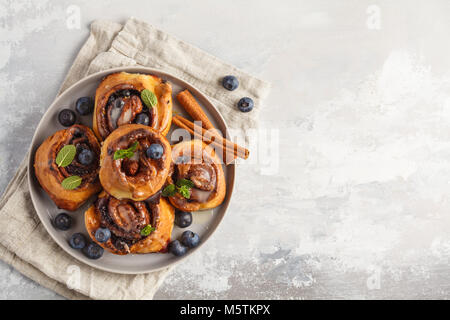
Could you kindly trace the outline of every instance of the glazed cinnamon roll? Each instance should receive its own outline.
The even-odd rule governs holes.
[[[223,202],[226,191],[226,184],[223,169],[220,161],[213,148],[207,145],[200,140],[194,139],[194,140],[178,143],[172,147],[172,157],[174,161],[171,173],[168,178],[167,183],[163,191],[163,195],[168,195],[169,200],[173,206],[182,211],[195,211],[209,209],[217,207]]]
[[[147,199],[161,189],[166,180],[169,173],[171,162],[171,148],[169,143],[166,138],[149,127],[144,125],[132,124],[128,124],[120,127],[111,133],[103,143],[101,151],[100,162],[100,171],[99,175],[101,183],[106,192],[119,199],[131,199],[137,201],[141,201]],[[151,152],[154,148],[156,152]]]
[[[35,174],[40,184],[59,208],[71,211],[75,210],[79,207],[91,196],[101,190],[100,182],[98,178],[100,151],[100,146],[93,132],[87,127],[83,125],[74,125],[66,129],[58,131],[44,141],[36,151],[34,164]],[[72,148],[74,152],[66,155],[62,150],[65,146],[68,149]],[[69,184],[64,183],[72,179],[75,183]],[[62,162],[57,162],[57,158],[62,159]],[[71,161],[66,161],[70,158],[74,159]],[[60,152],[64,153],[59,156]]]
[[[93,129],[99,140],[104,140],[113,131],[118,127],[125,124],[135,123],[147,125],[159,132],[163,135],[167,134],[170,128],[172,116],[172,89],[169,83],[154,75],[136,74],[132,74],[124,72],[109,75],[103,79],[96,91],[94,116],[93,121]],[[142,92],[148,89],[147,93],[153,96],[153,105],[148,106],[148,99],[143,99]]]
[[[131,253],[142,253],[165,252],[171,237],[174,219],[174,209],[168,202],[163,199],[154,202],[146,201],[119,200],[109,195],[103,191],[99,196],[97,200],[85,213],[85,224],[90,237],[101,246],[114,254],[123,255]],[[95,235],[98,228],[105,228],[109,229],[111,236],[106,242],[99,242]]]

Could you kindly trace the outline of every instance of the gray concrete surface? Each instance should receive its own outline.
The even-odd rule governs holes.
[[[278,148],[271,150],[270,159],[279,163],[271,173],[264,169],[265,164],[241,165],[234,196],[228,213],[218,231],[201,251],[176,268],[157,293],[157,299],[213,298],[448,298],[450,294],[450,116],[450,47],[448,39],[450,3],[446,1],[248,1],[109,1],[48,0],[10,1],[0,0],[0,190],[4,189],[26,152],[38,120],[54,98],[67,70],[88,34],[90,22],[97,18],[123,21],[130,16],[136,16],[245,70],[271,82],[274,86],[262,113],[262,127],[278,133]],[[61,299],[0,262],[0,299]],[[80,29],[76,28],[69,18],[80,9]]]

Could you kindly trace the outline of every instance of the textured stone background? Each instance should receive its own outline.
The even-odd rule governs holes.
[[[241,164],[231,206],[221,226],[203,249],[178,267],[167,279],[155,298],[448,298],[450,291],[450,123],[449,22],[450,3],[446,1],[259,1],[125,1],[52,1],[48,0],[10,1],[0,0],[0,186],[3,191],[26,152],[37,123],[54,98],[67,70],[88,34],[88,26],[95,18],[123,21],[129,16],[136,16],[241,68],[273,83],[273,89],[262,113],[263,128],[278,130],[279,143],[259,165]],[[57,295],[25,278],[0,262],[0,298],[30,298],[59,299]],[[67,29],[67,20],[73,8],[80,8],[81,29]]]

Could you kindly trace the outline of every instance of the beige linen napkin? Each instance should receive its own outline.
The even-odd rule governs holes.
[[[191,83],[207,95],[221,112],[230,127],[240,129],[257,126],[257,115],[263,99],[267,95],[269,88],[268,84],[249,75],[188,44],[176,39],[144,22],[131,18],[123,25],[107,21],[95,21],[91,26],[91,34],[76,58],[61,88],[60,93],[82,78],[91,73],[119,66],[139,65],[159,68],[182,78]],[[27,180],[27,160],[25,158],[0,200],[0,258],[26,276],[65,297],[72,299],[151,299],[171,268],[156,272],[138,275],[122,275],[101,271],[86,265],[73,258],[60,248],[51,238],[40,222],[30,198]],[[233,92],[225,91],[220,84],[220,79],[226,74],[234,74],[240,79],[240,88]],[[239,113],[235,107],[236,101],[243,96],[253,97],[255,104],[255,110],[248,114]]]

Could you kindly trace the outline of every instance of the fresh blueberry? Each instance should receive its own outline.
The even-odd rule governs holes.
[[[191,212],[177,211],[175,217],[175,224],[179,227],[181,228],[185,228],[191,225],[192,223],[192,216]]]
[[[191,231],[186,231],[182,233],[181,240],[182,244],[190,248],[194,248],[195,247],[200,243],[200,239],[199,235]]]
[[[109,229],[105,228],[98,228],[95,233],[95,237],[98,242],[103,243],[109,240],[111,236],[111,233]]]
[[[149,120],[150,122],[149,116],[145,113],[141,113],[137,115],[136,118],[135,122],[138,124],[147,125],[149,125]]]
[[[238,79],[234,76],[230,75],[223,77],[222,83],[223,87],[230,91],[232,91],[238,88],[239,84],[239,83]]]
[[[76,111],[81,115],[86,115],[91,114],[94,108],[94,103],[91,97],[80,97],[76,102]]]
[[[254,105],[254,103],[252,99],[248,97],[243,97],[245,98],[241,98],[238,103],[238,107],[241,112],[249,112],[253,109]]]
[[[154,143],[150,145],[150,147],[146,150],[146,154],[148,158],[155,159],[160,159],[162,156],[164,151],[162,145],[155,143]]]
[[[173,240],[169,245],[169,252],[176,256],[180,256],[184,255],[187,251],[187,247],[183,246],[178,240]]]
[[[85,236],[81,233],[74,233],[69,240],[69,245],[74,249],[82,249],[85,247],[86,241]]]
[[[128,97],[132,94],[131,93],[129,90],[125,90],[122,92],[123,96]]]
[[[93,242],[92,242],[85,246],[82,251],[89,259],[98,259],[103,255],[104,251],[104,249],[100,246],[97,244]]]
[[[57,229],[62,230],[68,230],[71,226],[72,222],[72,218],[67,214],[65,213],[61,213],[57,215],[54,220],[54,225]]]
[[[60,124],[66,127],[72,126],[75,122],[76,120],[76,116],[75,112],[69,109],[64,109],[59,112],[58,117]]]
[[[94,154],[91,150],[87,149],[83,149],[78,155],[78,162],[82,164],[83,165],[89,165],[93,162],[94,158]]]

